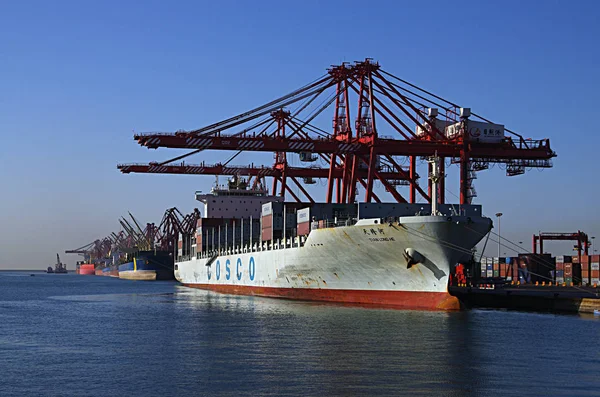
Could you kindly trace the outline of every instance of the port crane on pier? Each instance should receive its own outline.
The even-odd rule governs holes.
[[[85,261],[94,263],[106,261],[112,254],[129,253],[137,251],[161,250],[173,252],[176,246],[180,235],[191,235],[195,230],[197,221],[200,217],[199,209],[194,209],[191,213],[184,215],[175,207],[166,210],[158,226],[153,223],[147,223],[143,229],[136,218],[129,212],[130,219],[121,216],[119,222],[123,230],[116,232],[112,232],[109,236],[95,240],[83,246],[73,250],[66,250],[65,254],[79,254],[83,256]]]
[[[423,201],[430,202],[433,196],[440,203],[445,203],[445,177],[440,179],[437,194],[433,194],[431,181],[426,189],[419,185],[417,159],[432,156],[440,156],[440,174],[445,176],[447,163],[459,165],[460,204],[470,204],[476,193],[473,184],[477,172],[485,170],[492,164],[504,164],[508,176],[522,175],[529,168],[550,168],[555,154],[548,139],[531,140],[484,117],[383,70],[378,63],[368,60],[332,66],[324,76],[288,94],[248,111],[195,130],[166,133],[135,134],[134,139],[142,146],[153,149],[162,148],[190,149],[188,153],[166,161],[147,164],[121,164],[117,167],[124,173],[159,173],[213,175],[247,175],[251,177],[272,179],[271,194],[283,196],[289,194],[297,201],[303,201],[289,186],[295,184],[309,202],[315,201],[304,185],[311,185],[317,178],[327,179],[326,202],[356,203],[359,184],[364,190],[364,202],[383,201],[374,191],[374,182],[378,181],[393,199],[400,203]],[[227,164],[199,165],[172,164],[176,161],[206,150],[249,152],[274,152],[274,165],[234,167]],[[290,167],[289,154],[297,154],[303,163],[312,163],[319,159],[328,164],[327,168],[310,167]],[[332,128],[321,128],[318,124],[325,110],[333,108]],[[427,174],[432,172],[429,164]]]
[[[544,241],[575,241],[577,245],[576,244],[577,256],[581,264],[582,250],[584,255],[588,256],[591,243],[587,234],[581,231],[571,233],[549,232],[540,232],[536,235],[534,234],[532,238],[532,249],[534,254],[538,254],[538,244],[539,246],[539,253],[544,254]]]

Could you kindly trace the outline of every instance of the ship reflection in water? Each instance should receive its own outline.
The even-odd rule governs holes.
[[[457,396],[504,395],[594,395],[600,388],[598,375],[598,318],[491,311],[445,312],[390,310],[342,306],[322,303],[228,295],[184,287],[170,281],[147,283],[129,282],[108,277],[90,277],[17,274],[0,272],[0,367],[2,371],[2,396],[23,395],[68,396],[272,395],[334,396],[339,395],[434,395]]]
[[[486,311],[446,312],[405,311],[370,309],[311,302],[283,301],[275,299],[226,295],[180,287],[174,295],[177,306],[195,319],[197,343],[188,344],[189,353],[210,367],[210,371],[219,369],[219,380],[240,389],[250,385],[259,393],[325,395],[452,395],[460,396],[494,394],[511,395],[536,394],[542,389],[547,396],[571,388],[559,380],[565,370],[581,380],[581,373],[568,366],[585,358],[552,353],[551,347],[561,328],[566,332],[573,321],[581,323],[592,331],[597,324],[574,317]],[[590,370],[589,391],[600,384]],[[597,349],[600,345],[590,331],[586,337]],[[540,329],[535,323],[544,328],[546,336],[540,340]],[[565,342],[575,348],[575,340]],[[215,357],[211,357],[214,351],[221,352]],[[560,351],[568,347],[563,344]]]

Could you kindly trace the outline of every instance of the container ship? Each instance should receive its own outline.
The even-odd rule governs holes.
[[[119,266],[115,264],[106,263],[102,270],[102,276],[114,277],[118,278],[119,276]]]
[[[124,263],[118,265],[118,277],[122,279],[151,281],[158,280],[174,280],[174,261],[173,254],[169,252],[156,250],[158,251],[138,251],[127,255]]]
[[[180,235],[175,266],[175,278],[185,286],[236,294],[413,309],[456,310],[460,308],[459,300],[448,293],[449,278],[456,264],[472,259],[472,249],[492,228],[492,220],[482,216],[480,205],[416,204],[377,203],[343,204],[308,203],[286,203],[262,190],[246,189],[235,179],[225,187],[216,187],[208,194],[196,193],[196,199],[204,204],[204,218],[198,219],[195,239]]]
[[[95,265],[92,263],[87,263],[84,261],[78,261],[76,264],[76,274],[87,275],[94,275],[95,273]]]

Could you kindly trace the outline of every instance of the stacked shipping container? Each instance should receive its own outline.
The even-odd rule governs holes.
[[[586,255],[582,255],[581,257],[581,261],[580,265],[581,269],[581,286],[585,286],[590,284],[590,264],[591,256]],[[578,257],[573,259],[578,260]]]
[[[506,257],[483,257],[481,260],[481,277],[484,278],[498,277],[503,278],[507,280],[511,280],[516,278],[517,270],[516,268],[514,272],[511,264],[514,258]]]
[[[553,258],[548,254],[519,254],[519,257],[481,257],[480,272],[481,278],[499,278],[507,280],[519,281],[519,268],[526,268],[530,275],[532,283],[555,282],[568,285],[600,286],[600,255],[582,255],[580,264],[578,257],[564,255]]]
[[[567,276],[570,282],[572,282],[572,256],[556,256],[556,262],[555,281],[562,284],[567,282]],[[568,271],[565,273],[565,269]],[[564,265],[567,264],[567,266]]]
[[[589,264],[586,268],[587,272],[585,273],[587,276],[587,280],[588,284],[592,285],[596,285],[600,284],[600,255],[592,255],[587,257],[589,260]],[[582,258],[582,279],[584,279],[583,256]]]

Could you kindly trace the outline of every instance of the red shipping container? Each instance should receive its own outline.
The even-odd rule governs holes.
[[[600,278],[600,270],[593,270],[589,273],[591,274],[591,278]]]
[[[581,258],[581,263],[589,263],[590,261],[590,256],[586,255],[582,255]]]
[[[590,262],[592,262],[596,263],[600,262],[600,255],[591,255],[590,258]]]
[[[309,234],[310,232],[310,222],[305,222],[297,225],[297,234],[300,236],[305,236]]]
[[[581,266],[582,273],[587,272],[590,270],[590,264],[588,263],[583,263],[579,266]]]
[[[262,241],[271,241],[272,239],[272,228],[264,228],[263,226],[262,233]]]
[[[271,215],[267,215],[262,217],[262,227],[263,229],[268,228],[272,228],[273,224],[273,218],[272,213]]]
[[[556,266],[556,270],[564,270],[564,263],[558,263],[557,261]]]

